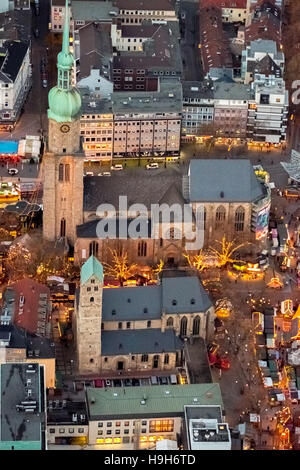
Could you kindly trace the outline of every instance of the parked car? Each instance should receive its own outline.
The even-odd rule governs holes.
[[[103,173],[99,173],[98,176],[102,176],[109,177],[111,176],[111,173],[109,172],[101,172]]]
[[[18,169],[14,168],[9,168],[8,171],[9,174],[12,175],[17,175],[19,171]]]
[[[44,78],[42,82],[43,88],[47,88],[48,84],[47,80],[45,79]]]
[[[151,376],[151,384],[154,385],[158,385],[158,378],[155,376]]]
[[[33,31],[34,37],[37,38],[39,37],[39,29],[38,28],[34,28]]]
[[[150,385],[150,381],[149,378],[142,378],[141,380],[140,378],[141,386],[148,386]]]
[[[177,383],[177,378],[175,374],[173,375],[171,375],[170,378],[170,383],[174,385],[178,384]]]
[[[124,380],[124,385],[127,386],[132,386],[132,380],[127,378],[127,379]]]
[[[169,384],[168,383],[168,378],[166,377],[159,377],[159,380],[160,384],[165,385]]]
[[[149,163],[151,164],[147,164],[146,167],[147,170],[152,169],[158,169],[159,167],[158,163]]]
[[[94,176],[94,173],[92,172],[86,172],[85,176]]]
[[[96,379],[94,382],[96,388],[103,388],[105,385],[105,381],[102,379]]]
[[[121,380],[117,379],[116,379],[112,381],[114,382],[113,383],[115,387],[121,387],[122,385],[122,384]]]
[[[132,385],[135,386],[140,386],[140,380],[138,379],[132,379]]]
[[[111,167],[111,171],[112,170],[118,171],[123,170],[123,165],[121,164],[115,164],[117,165],[112,165]]]
[[[111,380],[105,380],[105,383],[106,387],[110,387],[112,385]]]

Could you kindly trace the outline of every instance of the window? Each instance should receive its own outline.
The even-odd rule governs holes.
[[[65,181],[68,182],[70,181],[70,164],[66,164],[65,167]]]
[[[129,434],[129,429],[125,429],[124,432],[124,434]]]
[[[173,318],[171,317],[170,316],[167,320],[166,326],[169,327],[173,327]]]
[[[118,325],[118,329],[122,329],[122,322],[119,322]]]
[[[65,429],[61,428],[60,427],[59,432],[60,434],[64,434],[65,433]]]
[[[146,242],[142,241],[138,243],[138,256],[145,257],[147,253],[147,246]]]
[[[199,335],[200,327],[200,317],[198,316],[194,318],[193,323],[193,327],[192,334],[195,335]]]
[[[89,244],[89,256],[93,256],[98,257],[98,253],[99,247],[98,242],[94,241]]]
[[[131,325],[131,323],[129,322],[126,323],[126,328],[129,329],[130,329]]]
[[[235,231],[243,231],[244,229],[245,210],[244,209],[243,207],[238,207],[235,213]]]
[[[151,321],[147,321],[147,328],[150,328],[151,326]]]
[[[224,223],[226,214],[225,208],[223,206],[219,206],[216,211],[215,224],[215,228],[218,229],[223,228]]]
[[[66,235],[66,220],[64,218],[62,219],[61,220],[60,235],[61,237],[65,237]]]
[[[112,427],[112,422],[107,422],[107,427]]]
[[[84,433],[84,428],[79,428],[78,431],[80,433]]]
[[[130,423],[129,421],[125,421],[124,424],[125,427],[127,427],[131,424]]]
[[[54,428],[50,428],[49,432],[51,433],[55,433],[55,429]]]
[[[94,301],[94,297],[91,297],[90,300],[91,303],[95,302]]]
[[[106,431],[107,435],[111,435],[112,433],[112,431],[110,430],[108,430]]]
[[[174,428],[174,420],[151,420],[150,423],[149,431],[150,433],[163,432],[173,432]]]
[[[186,317],[182,317],[180,324],[180,336],[186,336],[187,332],[187,319]]]
[[[87,287],[87,292],[90,292],[91,291],[91,287]]]
[[[103,435],[103,431],[101,430],[99,430],[98,433],[98,435]]]
[[[103,426],[103,422],[98,422],[98,427],[102,428]]]
[[[164,364],[169,364],[169,354],[165,354],[164,359]]]
[[[63,164],[59,164],[59,178],[58,176],[59,181],[63,181],[64,170],[64,166]]]
[[[142,422],[142,426],[146,426],[147,425],[147,421],[143,420]]]
[[[69,428],[69,433],[74,433],[74,428]]]
[[[148,355],[147,354],[143,354],[141,358],[141,362],[148,362]]]

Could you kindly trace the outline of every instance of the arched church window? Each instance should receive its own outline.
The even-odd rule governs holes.
[[[63,218],[62,220],[61,218],[60,234],[61,237],[65,237],[66,235],[66,220]]]
[[[238,207],[235,213],[235,231],[243,231],[244,229],[245,211],[243,207],[241,206],[239,207]]]
[[[59,164],[59,178],[58,176],[59,181],[63,181],[64,179],[64,166],[61,162],[61,164]]]
[[[215,228],[218,229],[223,227],[225,219],[226,213],[224,206],[219,206],[216,211],[215,224]]]
[[[65,181],[68,182],[70,181],[70,164],[65,164]]]

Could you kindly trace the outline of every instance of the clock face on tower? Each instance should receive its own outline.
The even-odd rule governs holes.
[[[68,133],[70,130],[70,126],[66,124],[62,125],[60,128],[61,132],[66,133]]]

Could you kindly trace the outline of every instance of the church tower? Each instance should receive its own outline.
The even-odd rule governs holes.
[[[99,373],[101,365],[101,333],[102,311],[103,283],[103,269],[102,265],[95,257],[91,256],[83,265],[81,269],[80,288],[79,298],[76,302],[75,315],[75,333],[77,348],[78,374],[90,374]]]
[[[62,51],[57,56],[57,68],[58,72],[57,85],[50,90],[48,97],[49,104],[48,115],[49,122],[48,135],[48,148],[43,158],[43,234],[45,239],[52,241],[62,238],[74,245],[76,237],[76,226],[83,222],[83,169],[84,155],[81,149],[80,140],[80,121],[81,99],[79,91],[72,84],[72,70],[74,58],[69,49],[69,15],[68,0],[66,0],[65,16]]]

